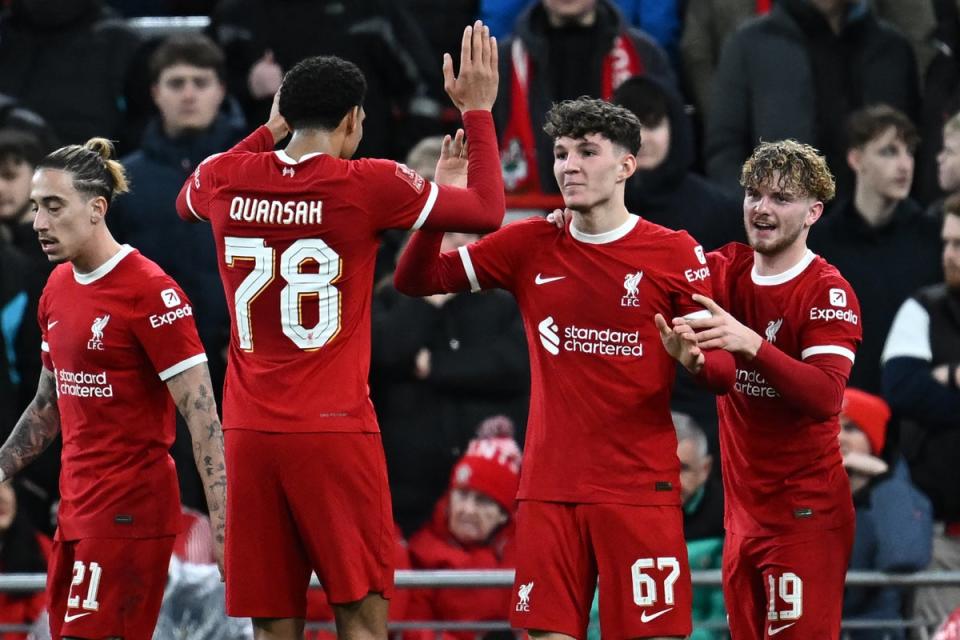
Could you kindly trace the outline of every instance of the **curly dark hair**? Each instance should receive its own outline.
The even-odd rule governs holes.
[[[823,156],[812,146],[789,139],[775,142],[763,142],[756,147],[743,166],[740,181],[741,186],[750,189],[758,189],[761,185],[770,184],[775,173],[779,173],[778,187],[797,196],[810,196],[822,202],[830,201],[835,196],[835,180],[827,165]]]
[[[562,137],[582,138],[589,134],[599,134],[634,155],[639,151],[641,142],[641,124],[636,115],[626,108],[598,99],[582,96],[576,99],[564,101],[553,105],[546,116],[544,131],[554,139]]]
[[[285,74],[280,90],[279,111],[292,129],[318,129],[331,130],[336,128],[344,117],[352,108],[362,105],[367,87],[365,79],[359,68],[351,62],[335,56],[317,56],[303,59]]]

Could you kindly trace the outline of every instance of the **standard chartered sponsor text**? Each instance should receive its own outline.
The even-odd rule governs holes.
[[[736,382],[734,386],[735,390],[749,397],[760,398],[776,398],[780,395],[775,388],[769,385],[765,379],[757,371],[736,368]]]
[[[237,196],[232,199],[229,214],[231,220],[267,224],[296,225],[318,225],[322,223],[322,200],[305,201],[301,200],[271,200]]]
[[[563,328],[564,350],[594,355],[642,357],[643,353],[643,346],[639,339],[639,331],[626,332],[609,329],[596,329],[580,327],[574,325]]]
[[[107,374],[104,370],[98,373],[84,372],[75,372],[64,370],[56,370],[57,391],[59,396],[71,396],[87,398],[110,398],[114,396],[112,384],[108,380]]]

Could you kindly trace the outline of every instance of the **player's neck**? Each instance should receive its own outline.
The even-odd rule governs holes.
[[[808,252],[805,236],[802,241],[799,240],[775,254],[764,254],[754,251],[754,265],[756,273],[761,276],[774,276],[785,272],[798,264]]]
[[[94,271],[108,261],[120,251],[122,247],[108,232],[101,237],[94,238],[87,244],[79,254],[70,260],[76,272],[83,274],[89,273]]]
[[[312,153],[323,153],[335,157],[339,157],[343,146],[344,136],[339,130],[328,131],[315,129],[294,131],[290,141],[285,148],[286,154],[298,162],[302,156]]]
[[[587,211],[574,211],[572,224],[580,232],[591,235],[603,234],[618,228],[626,222],[629,217],[629,213],[622,202],[616,204],[609,202],[593,207]]]

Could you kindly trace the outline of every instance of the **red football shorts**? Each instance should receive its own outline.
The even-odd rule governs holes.
[[[691,631],[692,588],[679,506],[634,506],[630,505],[555,503],[525,500],[520,502],[517,523],[517,568],[510,614],[511,625],[518,628],[562,633],[577,638],[585,637],[589,614],[599,576],[599,596],[601,635],[605,638],[636,638],[666,636],[687,636]]]
[[[778,640],[834,640],[840,637],[844,583],[854,540],[854,526],[851,524],[837,529],[767,537],[744,537],[728,532],[725,539],[723,555],[723,588],[732,639],[740,640],[759,640],[774,637]]]
[[[91,638],[121,637],[125,640],[151,640],[156,624],[167,579],[170,559],[175,536],[152,538],[89,538],[72,541],[55,541],[48,568],[46,591],[52,640],[58,640],[62,637]]]
[[[389,599],[393,589],[394,530],[389,489],[380,435],[376,433],[276,433],[231,429],[224,432],[227,468],[226,599],[228,615],[241,617],[304,618],[306,611],[306,594],[312,570],[316,572],[331,603],[342,604],[357,601],[374,591]]]

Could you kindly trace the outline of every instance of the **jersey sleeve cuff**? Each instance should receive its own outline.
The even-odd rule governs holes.
[[[471,292],[477,292],[482,289],[480,285],[467,246],[460,246],[458,250],[464,269],[471,287]]]
[[[438,194],[438,187],[433,181],[429,181],[430,190],[425,203],[411,229],[415,231],[421,228],[429,216],[436,202]]]
[[[801,360],[805,360],[810,357],[814,356],[827,354],[832,355],[839,355],[848,359],[853,363],[855,362],[855,353],[851,350],[844,347],[833,345],[821,345],[806,348],[801,351]]]
[[[178,363],[162,371],[158,374],[161,381],[166,381],[174,376],[187,370],[199,364],[207,361],[207,357],[205,353],[201,353],[181,361]]]

